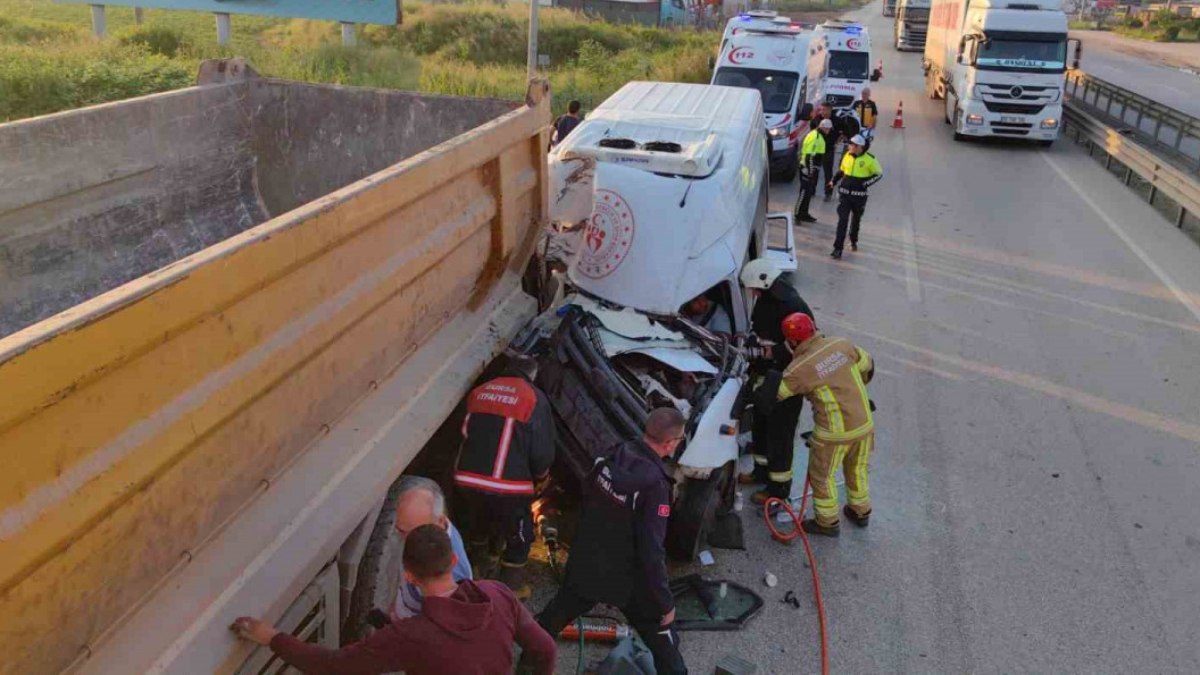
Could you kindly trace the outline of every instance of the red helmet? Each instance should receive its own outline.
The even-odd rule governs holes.
[[[781,324],[782,332],[786,340],[799,343],[807,340],[813,336],[816,332],[816,328],[812,318],[806,314],[799,312],[795,312],[785,317]]]

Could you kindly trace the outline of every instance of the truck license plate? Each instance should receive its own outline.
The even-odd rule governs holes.
[[[1024,118],[1020,117],[1010,116],[1002,116],[1000,119],[1001,122],[1007,124],[1020,124],[1025,122]]]

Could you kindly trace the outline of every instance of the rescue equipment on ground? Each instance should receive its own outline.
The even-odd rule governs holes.
[[[558,637],[565,640],[578,640],[582,634],[583,641],[598,642],[616,643],[619,639],[631,637],[632,632],[629,626],[613,620],[593,617],[585,617],[566,626]]]

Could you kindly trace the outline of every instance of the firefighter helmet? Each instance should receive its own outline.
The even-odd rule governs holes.
[[[816,332],[816,328],[812,318],[806,314],[799,312],[795,312],[785,317],[781,324],[782,332],[786,340],[790,342],[801,343],[811,338]]]
[[[740,280],[743,286],[750,289],[759,289],[764,290],[769,289],[782,272],[774,262],[764,258],[759,258],[748,262],[742,269],[740,276]]]

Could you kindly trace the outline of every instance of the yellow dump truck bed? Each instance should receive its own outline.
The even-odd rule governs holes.
[[[52,255],[9,279],[42,293],[38,302],[6,302],[12,326],[35,321],[0,340],[0,627],[1,672],[205,672],[234,670],[247,653],[224,629],[238,613],[279,615],[330,560],[482,369],[535,309],[519,282],[547,208],[544,152],[550,108],[544,84],[533,85],[526,105],[295,83],[245,76],[235,62],[219,83],[0,126],[0,148],[24,150],[0,158],[0,246],[59,247],[62,257],[83,261],[54,276]],[[118,233],[105,249],[100,229]]]

